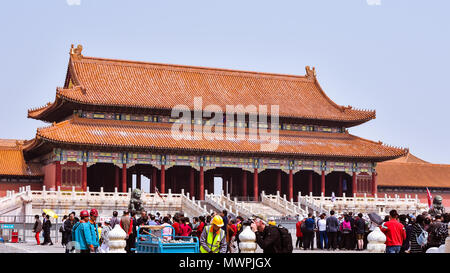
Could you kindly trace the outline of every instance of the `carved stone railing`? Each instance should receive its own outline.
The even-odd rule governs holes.
[[[421,203],[416,194],[415,199],[407,195],[403,198],[396,194],[392,197],[385,194],[384,197],[378,197],[378,195],[372,196],[367,196],[367,194],[363,194],[362,196],[350,197],[346,197],[344,192],[343,197],[326,197],[322,195],[320,196],[312,196],[312,194],[303,196],[302,197],[300,192],[298,196],[299,204],[308,207],[318,214],[323,212],[327,213],[331,210],[335,210],[337,213],[346,212],[365,212],[369,211],[376,212],[380,214],[387,214],[391,209],[395,209],[400,213],[412,213],[417,214],[427,210],[427,204]]]
[[[288,201],[285,194],[282,199],[281,195],[280,197],[278,190],[276,195],[266,195],[264,191],[261,194],[262,203],[267,205],[279,211],[283,214],[287,216],[293,216],[300,215],[304,217],[307,215],[307,212],[298,205],[298,203],[294,203],[293,200]]]
[[[0,198],[0,215],[7,213],[10,211],[15,210],[22,207],[24,203],[26,204],[30,202],[31,202],[30,186],[25,186],[27,187],[21,187],[19,188],[19,192],[11,191],[7,191],[6,196],[2,198]]]
[[[191,200],[189,193],[184,194],[184,189],[182,189],[181,192],[181,205],[183,209],[183,212],[185,212],[185,215],[194,217],[203,215],[204,216],[208,214],[208,212],[205,205],[202,207],[199,200],[196,203],[194,195]]]

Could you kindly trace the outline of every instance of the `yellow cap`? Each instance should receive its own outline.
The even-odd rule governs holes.
[[[215,215],[211,223],[212,224],[213,224],[219,227],[222,227],[224,224],[222,217],[220,215],[216,215],[216,217]]]

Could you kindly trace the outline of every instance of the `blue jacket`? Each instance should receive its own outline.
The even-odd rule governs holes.
[[[90,236],[89,223],[82,223],[78,222],[73,226],[72,231],[72,240],[78,243],[80,250],[85,250],[89,249],[89,246],[88,241],[90,242],[91,241]],[[87,236],[88,237],[90,238],[88,240]]]
[[[307,231],[313,231],[314,229],[314,220],[311,218],[307,218],[305,222],[305,226]]]
[[[85,237],[89,240],[87,240],[88,245],[90,245],[92,244],[94,248],[99,247],[99,240],[98,227],[96,223],[92,224],[89,222],[88,221],[89,232],[89,236]]]

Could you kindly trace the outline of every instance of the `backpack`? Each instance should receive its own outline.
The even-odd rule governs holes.
[[[345,234],[349,234],[351,231],[351,226],[350,222],[348,222],[344,221],[342,224],[342,232]]]
[[[439,225],[436,224],[432,226],[431,230],[428,234],[428,243],[431,245],[437,246],[441,244],[442,238],[445,233],[445,228],[443,224],[439,224]]]
[[[306,229],[306,225],[305,221],[303,221],[300,228],[302,233],[305,233]]]
[[[419,224],[419,226],[422,232],[421,233],[418,237],[416,234],[416,240],[418,244],[418,245],[422,246],[422,247],[426,245],[428,240],[428,232],[423,229],[422,228]]]
[[[291,253],[293,252],[292,237],[289,231],[284,227],[280,225],[279,224],[277,228],[280,233],[281,249],[281,253]]]

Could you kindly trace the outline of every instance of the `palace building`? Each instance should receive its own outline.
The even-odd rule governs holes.
[[[348,128],[359,125],[375,118],[375,111],[361,110],[335,104],[324,92],[318,82],[314,68],[306,67],[306,75],[301,76],[119,60],[82,56],[82,46],[71,47],[64,87],[57,88],[54,100],[42,107],[29,110],[27,117],[47,122],[48,126],[37,129],[35,138],[28,140],[0,140],[0,190],[13,189],[26,185],[39,189],[45,184],[46,189],[79,190],[98,191],[102,186],[105,191],[128,191],[135,175],[136,187],[141,188],[141,177],[148,177],[151,191],[165,192],[169,189],[176,193],[182,189],[198,199],[203,199],[205,190],[213,192],[215,176],[224,180],[224,191],[234,197],[256,200],[262,190],[269,194],[278,191],[290,198],[296,199],[297,192],[340,196],[360,194],[374,195],[380,186],[377,177],[379,162],[405,157],[409,154],[408,150],[361,138],[348,132]],[[171,116],[172,109],[178,105],[185,105],[194,113],[194,97],[201,97],[204,105],[217,105],[224,109],[229,105],[279,105],[279,134],[278,147],[273,151],[262,151],[259,143],[248,139],[238,140],[174,139],[170,131],[177,119]],[[243,128],[246,132],[252,129],[248,113],[244,122],[225,119],[215,126]],[[192,119],[192,124],[209,125],[209,118]]]

